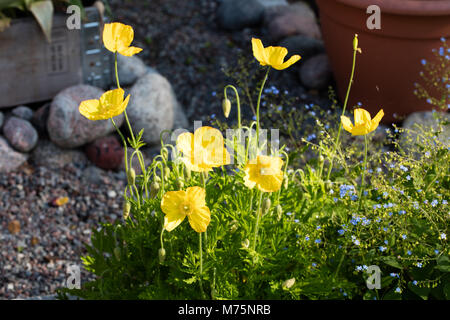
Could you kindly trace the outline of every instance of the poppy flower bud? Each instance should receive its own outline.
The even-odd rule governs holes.
[[[155,175],[153,180],[155,181],[153,182],[160,183],[161,183],[161,178],[159,176]]]
[[[182,180],[180,179],[178,179],[177,182],[177,187],[180,191],[184,186],[184,184]]]
[[[160,188],[160,184],[158,183],[159,182],[153,181],[151,185],[150,197],[153,198],[157,196],[155,195],[157,195]]]
[[[241,242],[242,247],[244,248],[248,248],[250,244],[250,243],[249,239],[245,239],[245,240]]]
[[[228,98],[224,98],[226,99],[223,99],[222,104],[223,111],[226,118],[228,118],[229,115],[231,110],[231,103],[229,99]]]
[[[355,36],[353,40],[353,50],[356,51],[360,52],[360,53],[362,52],[360,48],[358,48],[358,34],[355,34]]]
[[[281,205],[278,204],[276,207],[277,215],[277,219],[278,221],[281,220],[282,215],[283,211]]]
[[[135,183],[136,174],[134,169],[133,168],[129,168],[129,170],[127,172],[127,176],[128,184],[130,185],[134,185]]]
[[[236,231],[238,227],[238,222],[237,220],[233,220],[231,223],[230,232],[232,233]]]
[[[160,264],[162,264],[165,260],[166,252],[164,248],[160,248],[158,252],[158,255]]]
[[[124,205],[123,206],[123,219],[126,220],[129,216],[131,208],[131,203],[129,201],[125,201]]]
[[[164,170],[164,179],[167,180],[169,179],[170,171],[171,170],[167,167],[165,167]]]
[[[121,253],[120,248],[116,247],[115,247],[113,251],[115,258],[120,261],[120,257]]]
[[[191,171],[188,167],[184,166],[184,172],[185,178],[186,180],[190,180],[191,178]]]
[[[286,289],[290,289],[295,283],[295,278],[290,278],[292,279],[289,279],[283,282],[282,287]]]
[[[318,159],[320,164],[322,164],[324,161],[325,160],[323,156],[321,154]]]
[[[263,215],[268,213],[270,209],[271,205],[271,201],[270,198],[266,198],[266,200],[265,198],[262,204],[262,213]]]

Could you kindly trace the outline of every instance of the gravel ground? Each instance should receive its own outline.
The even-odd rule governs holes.
[[[108,172],[78,164],[70,165],[61,170],[52,170],[27,163],[15,172],[0,175],[0,299],[9,299],[51,295],[55,293],[56,288],[61,287],[69,275],[65,269],[74,263],[81,266],[80,255],[85,254],[84,243],[89,242],[91,229],[103,222],[111,221],[121,217],[122,193],[125,186],[125,176],[123,172]],[[215,12],[218,5],[218,0],[181,1],[177,0],[110,0],[117,21],[132,25],[135,30],[135,45],[145,49],[140,55],[147,64],[155,68],[169,80],[190,121],[208,119],[212,113],[223,119],[221,108],[221,93],[224,86],[230,82],[223,72],[224,67],[235,66],[241,54],[251,59],[251,49],[250,40],[252,36],[261,36],[259,29],[248,29],[232,33],[219,30],[215,20]],[[316,92],[308,92],[298,84],[295,73],[285,72],[281,74],[274,74],[267,85],[275,84],[307,103],[325,101]],[[69,197],[69,203],[59,207],[52,205],[53,199],[65,196]],[[81,281],[89,280],[89,275],[82,270]]]
[[[62,170],[56,171],[41,167],[36,167],[26,164],[17,171],[7,174],[0,174],[0,239],[1,243],[0,260],[0,298],[10,299],[52,294],[62,285],[69,275],[66,270],[69,265],[76,264],[81,267],[80,255],[85,253],[84,243],[89,242],[92,226],[99,226],[99,222],[110,222],[121,217],[121,195],[125,186],[125,177],[123,173],[106,172],[89,167],[85,168],[69,165]],[[68,203],[62,206],[57,206],[52,203],[57,197],[69,197]],[[89,280],[88,275],[82,270],[81,281]],[[96,173],[99,184],[89,182]],[[16,228],[20,224],[20,231]]]

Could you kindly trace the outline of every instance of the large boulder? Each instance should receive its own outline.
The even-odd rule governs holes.
[[[26,120],[13,116],[8,118],[5,122],[3,130],[4,135],[12,147],[21,152],[29,152],[35,147],[38,140],[38,133],[31,124],[31,123]]]
[[[0,162],[0,172],[7,172],[15,170],[19,167],[26,161],[28,156],[24,154],[17,152],[11,148],[5,139],[0,136],[0,155],[1,153]]]
[[[233,31],[240,30],[246,27],[250,27],[255,26],[261,23],[264,13],[264,6],[257,0],[223,0],[218,9],[217,13],[217,17],[219,25],[223,28],[227,30]]]
[[[274,41],[278,41],[286,37],[297,35],[304,35],[310,37],[310,38],[321,39],[321,33],[314,11],[305,3],[299,2],[288,6],[278,6],[270,7],[265,10],[264,23],[270,38]]]
[[[148,72],[148,68],[145,64],[140,58],[135,55],[130,57],[128,57],[118,54],[118,69],[119,79],[121,86],[127,86],[131,85],[140,77],[144,75]]]
[[[131,96],[127,110],[128,116],[133,128],[136,133],[144,128],[144,133],[143,138],[146,143],[155,144],[160,142],[160,133],[164,130],[171,130],[174,123],[174,113],[176,109],[177,100],[170,84],[167,79],[158,73],[147,73],[136,82],[129,92]]]
[[[92,121],[81,115],[78,109],[81,102],[85,100],[95,99],[99,99],[104,92],[103,90],[89,85],[77,85],[68,88],[58,93],[52,102],[50,107],[49,116],[47,122],[47,129],[50,139],[57,145],[64,148],[73,148],[81,146],[87,143],[91,142],[100,137],[105,136],[114,131],[115,129],[110,120],[104,120]],[[124,116],[122,114],[113,118],[116,124],[119,128],[123,122]]]
[[[326,88],[330,81],[332,76],[331,67],[328,58],[327,54],[319,54],[305,61],[301,66],[299,71],[300,73],[300,79],[303,85],[308,88],[313,89],[318,89],[318,90]]]

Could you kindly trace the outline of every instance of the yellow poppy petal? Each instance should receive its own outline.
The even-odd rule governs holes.
[[[203,127],[199,128],[194,132],[194,164],[199,164],[201,163],[213,167],[222,165],[223,161],[223,145],[224,147],[223,136],[219,130],[208,126]]]
[[[190,203],[195,207],[201,208],[200,207],[206,206],[205,197],[206,197],[206,193],[205,189],[197,186],[193,187],[190,187],[186,189],[186,193]]]
[[[364,135],[368,133],[369,131],[369,127],[365,124],[361,124],[363,125],[353,127],[352,132],[351,130],[352,135]],[[370,124],[369,125],[370,127]]]
[[[247,163],[247,164],[244,169],[245,174],[246,173],[244,177],[244,185],[250,189],[252,189],[255,187],[256,183],[255,181],[251,180],[251,177],[253,177],[256,175],[255,170],[257,170],[257,165],[251,163]]]
[[[282,65],[285,57],[287,55],[288,51],[286,48],[277,46],[276,47],[270,46],[265,49],[268,56],[269,64],[273,67]]]
[[[206,206],[202,206],[204,207],[195,208],[192,213],[188,218],[189,222],[191,226],[195,231],[199,233],[204,232],[206,231],[211,219],[210,209]]]
[[[351,121],[348,117],[344,116],[341,116],[341,122],[343,126],[343,128],[347,131],[351,133],[353,128],[353,125]]]
[[[161,208],[165,215],[164,226],[165,229],[170,232],[180,224],[184,219],[186,215],[181,209],[182,205],[186,200],[186,191],[170,191],[165,193],[161,202]]]
[[[109,23],[111,24],[106,24],[104,25],[103,34],[103,41],[105,48],[112,52],[116,52],[117,48],[116,47],[115,37],[114,36],[113,31],[115,28],[113,23]]]
[[[119,23],[120,27],[118,27],[117,34],[118,49],[121,47],[129,47],[131,44],[134,38],[134,31],[132,27],[128,25],[126,25]]]
[[[181,190],[179,191],[169,191],[165,193],[161,201],[161,207],[162,211],[166,214],[175,214],[180,211],[179,209],[182,203],[185,201],[186,197],[186,192]]]
[[[143,50],[142,48],[134,47],[124,47],[126,48],[122,48],[118,49],[118,52],[124,56],[128,56],[129,57],[134,55],[142,51]]]
[[[117,110],[113,115],[113,117],[114,117],[123,113],[125,110],[129,102],[130,98],[130,94],[129,94],[126,99],[125,99]]]
[[[79,112],[84,116],[90,120],[99,120],[98,117],[98,113],[100,104],[99,100],[95,99],[91,99],[93,100],[88,100],[82,101],[79,107]]]
[[[177,137],[176,144],[176,148],[180,151],[186,156],[190,157],[193,150],[193,140],[194,136],[191,132],[186,132],[181,134]]]
[[[297,55],[292,55],[291,58],[282,64],[278,66],[273,66],[274,68],[278,70],[282,70],[287,68],[301,59],[301,56]]]
[[[273,192],[278,191],[281,187],[283,179],[283,171],[282,173],[281,171],[276,174],[268,175],[263,175],[257,184],[258,189],[264,192]]]
[[[370,132],[374,131],[378,127],[379,123],[384,115],[384,111],[381,109],[373,119],[372,119],[370,128]]]
[[[186,216],[186,215],[180,213],[177,215],[166,215],[164,219],[164,229],[169,232],[170,232],[176,228],[176,227],[182,223]]]
[[[256,38],[252,38],[252,48],[254,57],[259,61],[262,66],[267,65],[267,58],[264,47],[261,40]]]
[[[358,108],[354,110],[354,120],[355,126],[358,126],[363,124],[370,123],[371,119],[370,113],[364,109],[360,108]]]

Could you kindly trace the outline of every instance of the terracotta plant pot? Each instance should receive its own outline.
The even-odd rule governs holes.
[[[434,108],[424,100],[416,97],[414,93],[414,82],[424,83],[419,74],[424,69],[421,60],[431,61],[435,59],[432,49],[438,49],[442,44],[440,38],[450,36],[450,0],[316,0],[319,7],[322,31],[325,44],[332,66],[337,84],[338,94],[343,102],[347,88],[352,64],[352,40],[356,32],[359,36],[359,45],[362,49],[362,54],[358,54],[354,80],[348,106],[349,110],[359,101],[373,115],[381,108],[385,110],[384,123],[396,121],[393,115],[403,116],[418,111],[430,110]],[[381,10],[381,29],[368,30],[366,22],[370,15],[366,11],[369,5],[378,5]]]

